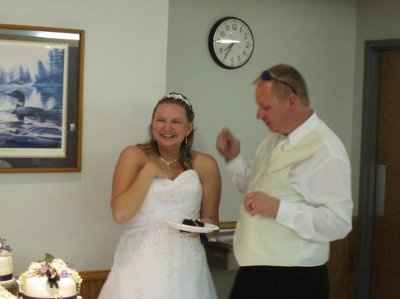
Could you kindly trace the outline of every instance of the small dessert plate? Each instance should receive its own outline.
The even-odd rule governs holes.
[[[188,225],[182,223],[178,223],[174,221],[170,220],[166,220],[165,222],[170,226],[178,230],[195,233],[208,233],[219,230],[219,227],[216,225],[208,223],[204,223],[204,227]]]

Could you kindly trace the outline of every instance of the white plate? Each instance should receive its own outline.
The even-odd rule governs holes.
[[[204,223],[204,227],[195,226],[187,225],[182,223],[178,223],[170,220],[166,220],[166,223],[170,226],[178,230],[195,233],[209,233],[214,231],[219,230],[219,227],[216,225],[208,223]]]

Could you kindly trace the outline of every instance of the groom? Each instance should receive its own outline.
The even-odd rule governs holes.
[[[255,94],[257,106],[257,119],[261,120],[271,131],[257,149],[254,166],[250,170],[240,154],[240,143],[228,129],[223,129],[217,137],[217,149],[227,162],[227,169],[232,174],[234,183],[245,195],[238,221],[234,239],[234,252],[240,267],[231,292],[230,299],[275,298],[288,298],[329,299],[329,282],[326,264],[329,258],[329,245],[331,241],[343,238],[351,231],[352,221],[351,176],[349,158],[341,141],[335,134],[318,116],[310,106],[306,84],[301,74],[291,66],[280,64],[272,67],[261,74],[255,82]]]

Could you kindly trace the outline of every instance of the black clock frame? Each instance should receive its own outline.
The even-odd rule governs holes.
[[[244,20],[237,17],[231,16],[227,16],[222,18],[215,22],[215,24],[211,27],[208,38],[208,46],[211,56],[216,64],[225,69],[231,69],[229,70],[237,69],[243,66],[249,61],[253,54],[255,46],[255,42],[253,33],[250,27]],[[216,54],[214,50],[213,43],[214,45],[214,35],[220,24],[226,20],[229,19],[234,19],[238,20],[247,26],[248,29],[252,37],[253,45],[253,47],[249,56],[243,63],[237,66],[232,67],[227,65],[220,61]]]

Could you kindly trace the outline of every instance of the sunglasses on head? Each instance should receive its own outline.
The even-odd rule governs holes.
[[[273,74],[269,71],[267,70],[263,72],[262,71],[261,77],[260,75],[261,80],[266,81],[271,81],[273,80],[282,84],[288,87],[293,93],[297,95],[297,93],[293,86],[287,82],[278,78]]]

